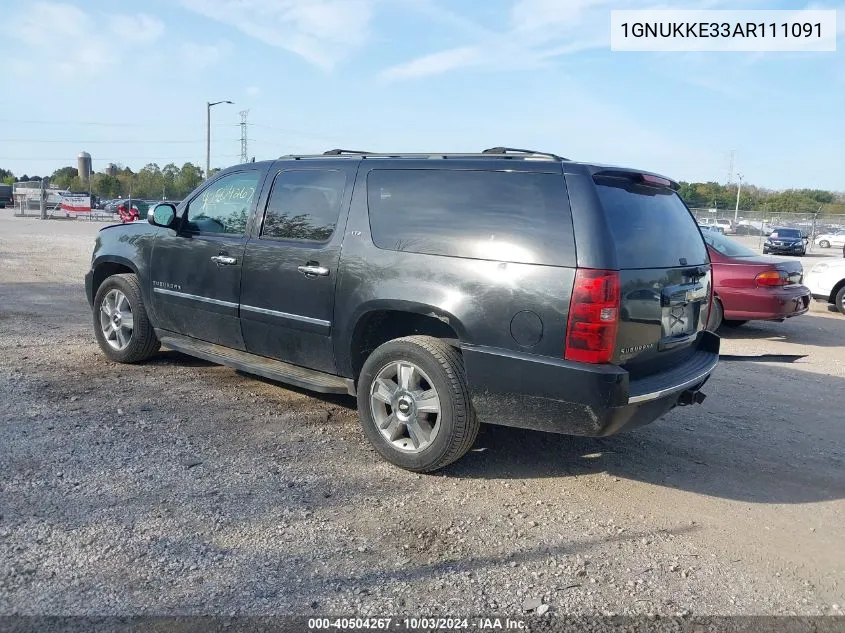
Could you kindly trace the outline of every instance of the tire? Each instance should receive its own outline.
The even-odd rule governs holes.
[[[722,305],[719,299],[714,298],[713,302],[713,306],[710,316],[709,314],[708,324],[706,329],[714,333],[723,325],[724,313]]]
[[[135,274],[118,274],[107,278],[98,288],[94,301],[93,316],[95,335],[102,351],[110,360],[120,363],[137,363],[148,359],[159,350],[160,344],[150,323],[143,303],[139,280]],[[129,327],[126,320],[127,305],[132,322]],[[105,302],[109,310],[102,309]],[[107,337],[106,324],[110,330]],[[118,313],[115,319],[115,307]],[[125,297],[125,302],[118,297]],[[113,314],[110,319],[107,314]]]
[[[835,307],[840,313],[845,314],[845,285],[836,293],[835,300]]]
[[[822,248],[830,248],[830,242],[826,240],[823,240],[819,242],[819,246]]]
[[[749,320],[731,320],[723,319],[724,326],[735,328],[740,327],[746,324]]]
[[[368,357],[359,376],[357,392],[359,418],[363,431],[377,452],[387,461],[406,470],[423,473],[435,471],[461,458],[475,442],[480,425],[471,404],[461,353],[437,338],[426,336],[410,336],[390,341],[380,346]],[[417,403],[430,402],[432,388],[437,398],[437,413],[428,412],[420,414],[416,409]],[[410,412],[409,424],[401,423],[402,412]],[[407,378],[404,382],[398,366],[405,368]],[[416,369],[408,374],[407,366],[412,366]],[[427,434],[419,435],[424,426]],[[388,378],[395,372],[396,380]],[[429,398],[420,398],[426,392]],[[429,441],[418,442],[420,437]]]

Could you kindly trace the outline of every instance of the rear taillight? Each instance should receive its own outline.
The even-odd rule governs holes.
[[[619,317],[620,297],[620,283],[618,271],[587,269],[577,269],[570,306],[566,339],[565,360],[589,363],[605,363],[610,362],[615,349]]]
[[[758,286],[784,286],[789,283],[788,276],[785,271],[773,270],[759,273],[755,278],[755,280]]]

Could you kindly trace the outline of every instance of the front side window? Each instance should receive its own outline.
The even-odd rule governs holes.
[[[206,189],[196,198],[190,202],[187,211],[187,231],[192,233],[240,235],[244,234],[252,205],[258,194],[261,173],[256,171],[234,173],[221,178]]]
[[[334,232],[338,219],[346,185],[346,172],[335,170],[292,170],[280,172],[275,179],[267,205],[261,235],[265,239],[291,240],[316,243],[324,243],[330,240]]]

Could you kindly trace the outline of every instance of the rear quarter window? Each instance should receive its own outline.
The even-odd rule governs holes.
[[[383,249],[446,256],[535,264],[575,266],[575,253],[572,221],[562,173],[550,173],[446,169],[374,169],[367,176],[367,188],[371,233],[376,246]]]
[[[622,179],[602,179],[596,181],[596,189],[614,239],[619,266],[624,269],[663,268],[703,264],[709,261],[707,250],[696,221],[677,194],[673,190],[644,187]]]

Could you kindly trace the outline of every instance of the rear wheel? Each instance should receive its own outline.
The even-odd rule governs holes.
[[[841,287],[835,297],[835,306],[840,313],[845,314],[845,286]]]
[[[719,299],[714,298],[711,311],[708,322],[707,329],[712,332],[716,332],[722,325],[724,317],[723,307]]]
[[[830,242],[826,240],[823,240],[819,242],[819,246],[822,248],[829,248],[830,246]]]
[[[136,363],[147,359],[158,351],[160,344],[150,323],[143,304],[139,281],[135,274],[118,274],[108,278],[100,285],[95,296],[93,313],[96,338],[102,350],[109,359],[122,363]]]
[[[381,456],[394,465],[416,472],[429,472],[437,470],[462,457],[474,443],[480,426],[471,404],[461,355],[455,348],[434,337],[411,336],[390,341],[377,348],[366,361],[360,375],[358,385],[358,407],[360,423],[368,439]]]

